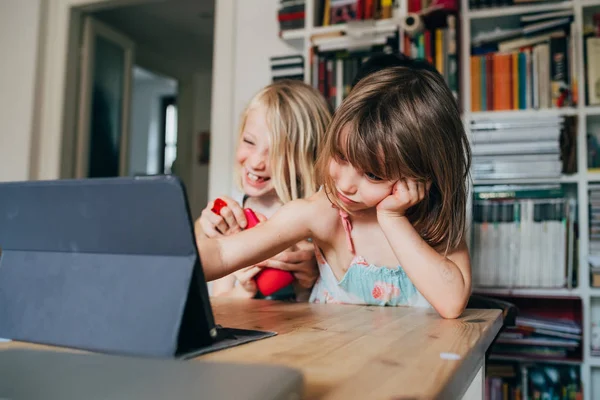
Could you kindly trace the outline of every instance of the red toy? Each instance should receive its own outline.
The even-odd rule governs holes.
[[[294,278],[292,272],[271,268],[265,268],[257,274],[255,278],[258,289],[264,296],[268,296],[287,286],[293,282]],[[251,228],[257,225],[260,221],[252,210],[246,207],[244,211],[247,221],[247,229]],[[215,214],[220,215],[220,210],[227,205],[223,200],[217,198],[212,209],[211,209]]]
[[[220,212],[223,207],[227,206],[226,202],[219,198],[218,197],[215,201],[213,206],[211,210],[214,213],[220,216]]]

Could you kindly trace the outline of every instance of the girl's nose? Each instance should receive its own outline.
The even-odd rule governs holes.
[[[355,194],[357,190],[358,180],[358,175],[353,167],[347,166],[342,166],[340,172],[338,175],[338,180],[337,185],[339,190],[340,190],[346,194],[351,195]]]
[[[261,170],[265,169],[266,165],[266,156],[258,152],[257,152],[250,157],[249,158],[249,163],[251,168],[255,170]]]

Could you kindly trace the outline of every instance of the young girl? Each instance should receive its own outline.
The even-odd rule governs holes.
[[[467,305],[471,287],[470,260],[464,237],[470,151],[455,99],[439,73],[418,67],[392,67],[373,73],[361,79],[335,113],[317,162],[317,173],[323,186],[319,192],[307,199],[290,202],[284,206],[269,220],[252,229],[233,236],[199,242],[199,250],[207,280],[213,279],[269,257],[301,239],[312,237],[321,275],[313,289],[310,300],[314,302],[386,305],[433,306],[443,318],[457,318]]]
[[[314,170],[318,146],[323,142],[325,131],[331,117],[326,101],[317,90],[297,80],[281,80],[267,86],[253,97],[242,116],[235,166],[237,186],[244,194],[238,198],[219,196],[229,205],[220,211],[220,216],[211,211],[213,201],[203,211],[196,225],[197,236],[215,238],[238,232],[246,226],[247,222],[243,212],[244,207],[253,209],[262,219],[269,217],[285,203],[314,194],[317,189]],[[290,270],[296,278],[295,290],[289,287],[271,296],[276,299],[295,298],[298,292],[312,287],[318,275],[313,248],[309,242],[300,240],[291,248],[269,260],[243,269],[214,282],[212,290],[214,296],[253,297],[258,293],[253,278],[264,266]]]

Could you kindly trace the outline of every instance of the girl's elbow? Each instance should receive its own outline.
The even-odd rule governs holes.
[[[447,301],[437,307],[436,306],[436,310],[442,318],[447,319],[456,319],[462,315],[466,307],[467,301]]]
[[[461,316],[464,310],[464,307],[460,308],[456,307],[455,308],[445,307],[444,309],[440,310],[438,310],[438,312],[442,318],[447,319],[455,319]]]

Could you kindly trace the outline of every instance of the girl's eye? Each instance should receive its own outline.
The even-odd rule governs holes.
[[[380,181],[383,179],[377,176],[372,173],[365,173],[365,176],[369,179],[373,181]]]
[[[254,145],[254,142],[252,140],[245,138],[243,139],[244,143],[246,143],[250,145]]]

